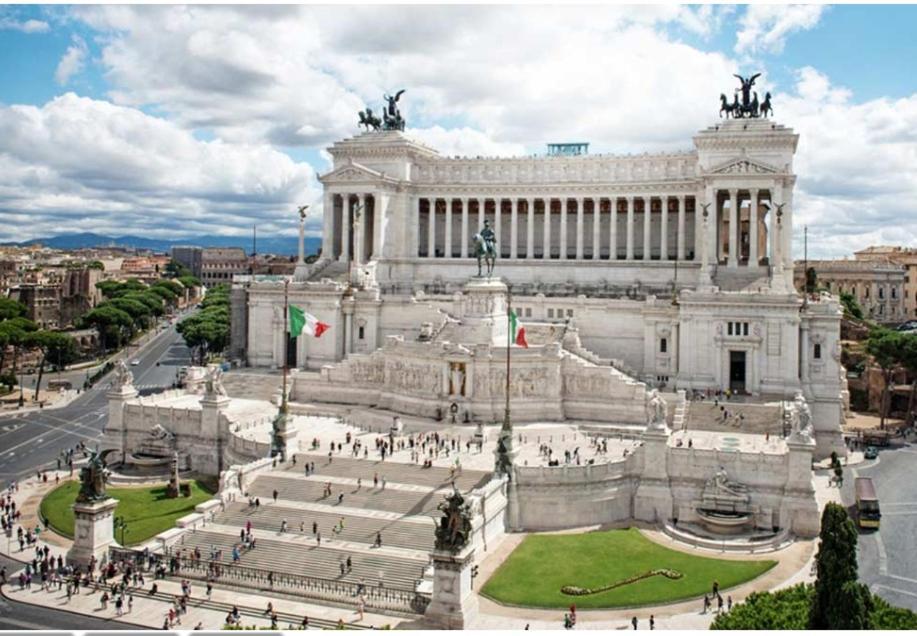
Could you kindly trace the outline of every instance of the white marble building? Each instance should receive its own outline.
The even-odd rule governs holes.
[[[289,284],[289,299],[333,327],[321,339],[299,338],[288,354],[290,366],[315,371],[355,354],[372,354],[392,336],[401,336],[405,347],[420,336],[425,322],[438,327],[460,311],[463,284],[478,270],[470,253],[472,234],[489,218],[496,233],[500,254],[495,273],[510,286],[516,311],[529,327],[566,323],[576,326],[582,347],[638,381],[673,389],[726,389],[755,396],[790,398],[801,390],[813,410],[818,457],[843,449],[840,434],[843,388],[839,338],[840,307],[829,295],[805,305],[792,286],[793,159],[799,135],[766,119],[724,120],[694,136],[693,151],[665,155],[498,158],[447,158],[397,132],[370,132],[336,143],[329,149],[335,167],[322,177],[325,213],[322,257]],[[283,281],[237,277],[233,287],[233,355],[250,366],[280,366],[284,361]],[[430,395],[430,403],[448,404],[448,390]]]

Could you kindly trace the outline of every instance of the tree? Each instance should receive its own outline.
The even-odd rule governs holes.
[[[901,360],[901,350],[903,345],[901,333],[876,326],[870,333],[866,345],[866,350],[873,358],[883,371],[884,385],[880,415],[880,426],[884,429],[888,409],[889,395],[889,388],[892,381],[892,372]]]
[[[38,402],[40,393],[40,388],[46,363],[49,358],[60,366],[67,363],[76,357],[76,344],[72,337],[64,333],[44,330],[37,330],[26,335],[25,347],[38,349],[41,354],[39,369],[35,393],[33,400]]]
[[[177,329],[184,339],[187,346],[196,351],[202,365],[208,354],[221,352],[228,346],[230,335],[230,317],[228,288],[224,286],[219,286],[208,292],[201,304],[202,310],[186,319],[177,325]]]
[[[845,314],[857,319],[862,320],[864,317],[862,309],[853,295],[848,292],[841,292],[839,297],[844,309]]]
[[[101,353],[104,354],[109,344],[115,349],[120,345],[124,330],[130,330],[133,324],[131,316],[122,310],[106,302],[100,304],[84,316],[83,320],[84,324],[96,327],[99,333]]]
[[[10,319],[18,317],[25,317],[27,312],[27,308],[24,304],[6,297],[0,297],[0,321],[4,321]]]
[[[811,585],[799,584],[774,592],[756,592],[749,595],[744,602],[734,605],[730,611],[717,615],[710,628],[718,630],[806,630],[813,589]]]
[[[124,296],[109,301],[111,305],[127,313],[132,319],[133,325],[142,328],[146,327],[150,316],[152,312],[146,304],[138,300],[130,299]]]
[[[906,422],[908,426],[913,425],[915,401],[917,401],[917,335],[908,333],[900,333],[901,347],[899,354],[899,360],[902,366],[906,368],[911,379],[911,389],[909,397],[906,418]]]
[[[188,274],[189,275],[183,275],[177,278],[177,279],[184,287],[188,288],[201,287],[202,285],[200,279],[192,275]]]
[[[809,629],[858,630],[870,628],[869,614],[873,607],[871,595],[867,588],[858,582],[857,549],[857,529],[843,506],[833,502],[827,504],[822,516],[819,548],[816,558],[816,579],[808,623]]]
[[[192,271],[173,258],[165,267],[165,274],[172,278],[179,278],[192,275]]]
[[[37,325],[32,321],[24,317],[20,316],[0,322],[0,343],[3,343],[3,353],[0,353],[0,369],[2,367],[6,346],[13,346],[13,361],[11,373],[16,378],[17,372],[19,355],[23,346],[25,345],[28,334],[38,329]]]

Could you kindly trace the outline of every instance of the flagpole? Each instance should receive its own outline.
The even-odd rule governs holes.
[[[284,281],[284,324],[283,371],[282,396],[282,408],[285,409],[287,398],[287,385],[288,363],[289,327],[288,289],[289,285],[289,278]]]
[[[511,430],[510,409],[510,380],[511,358],[512,337],[513,337],[511,325],[512,324],[511,293],[508,287],[507,292],[507,342],[506,365],[506,384],[505,391],[506,395],[504,423],[504,430]]]

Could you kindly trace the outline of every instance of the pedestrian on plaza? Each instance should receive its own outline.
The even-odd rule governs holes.
[[[278,491],[275,489],[274,488],[272,495],[273,493],[273,499],[274,503],[276,503],[278,498]]]
[[[206,587],[206,596],[209,601],[212,595],[213,587],[212,581],[208,579]]]
[[[317,547],[320,547],[321,541],[321,533],[317,531],[316,535]]]
[[[651,615],[649,619],[649,627],[651,631],[655,629],[655,624],[654,615]]]
[[[359,491],[361,489],[362,485],[362,481],[361,477],[358,477],[357,482],[357,491]]]
[[[375,542],[375,547],[377,548],[381,548],[382,546],[382,542],[381,531],[377,531]]]
[[[638,618],[635,616],[634,616],[631,621],[634,631],[638,629]]]
[[[721,595],[717,594],[717,614],[718,614],[722,611],[723,605],[723,599]]]
[[[339,493],[338,499],[338,503],[339,505],[342,504],[344,497],[344,495],[343,491]]]
[[[727,611],[730,611],[732,607],[732,599],[730,594],[728,597],[727,595]]]
[[[309,626],[309,617],[305,615],[301,623],[301,627],[303,630],[307,630]]]
[[[709,595],[705,593],[703,603],[703,614],[706,614],[708,612],[710,605],[710,599]]]
[[[341,576],[344,576],[345,574],[345,564],[342,560],[341,562],[339,562]]]
[[[318,530],[318,525],[316,521],[313,521],[312,526],[312,532],[313,536],[317,534]]]
[[[358,621],[362,621],[364,618],[365,601],[362,595],[360,595],[358,603]]]
[[[349,574],[352,570],[352,560],[350,555],[347,556],[346,563],[347,571]]]
[[[132,594],[132,593],[128,595],[128,613],[131,613],[132,611],[133,604],[134,598]]]

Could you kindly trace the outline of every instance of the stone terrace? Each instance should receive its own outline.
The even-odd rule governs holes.
[[[782,412],[779,403],[753,404],[724,400],[710,401],[690,401],[687,411],[686,429],[693,431],[710,431],[736,433],[768,434],[779,436],[783,436]]]

